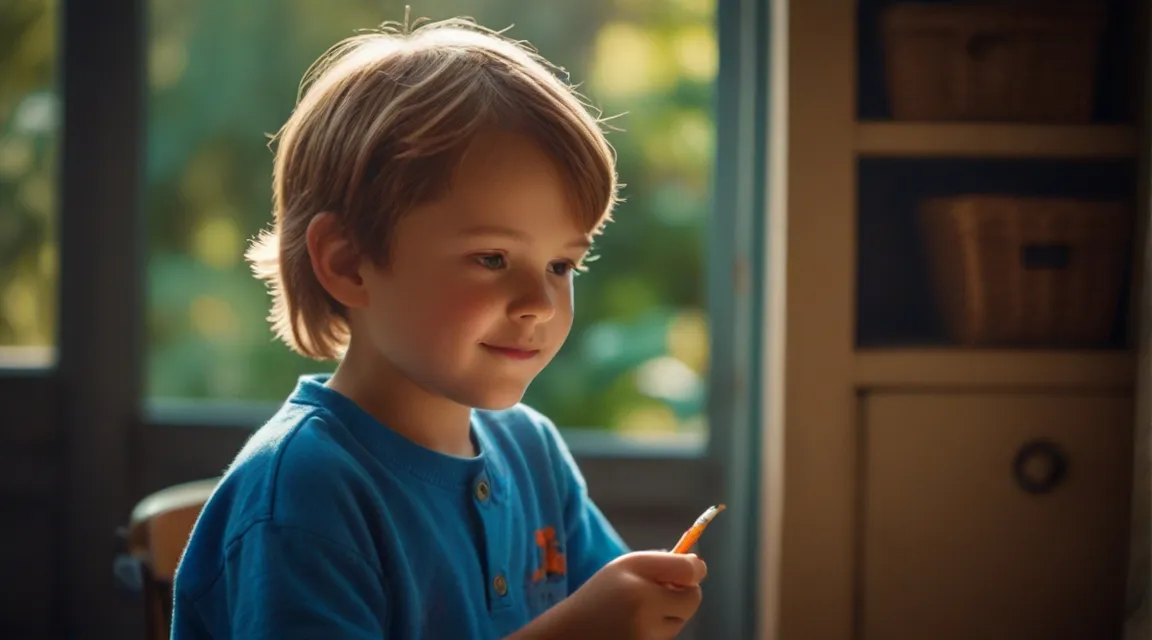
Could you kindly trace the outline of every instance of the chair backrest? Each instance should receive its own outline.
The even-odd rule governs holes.
[[[219,482],[219,478],[212,478],[169,487],[148,496],[138,503],[132,513],[128,530],[128,550],[130,555],[138,560],[143,572],[143,588],[146,610],[148,640],[165,640],[169,639],[172,603],[172,583],[180,560],[196,521],[204,505]]]

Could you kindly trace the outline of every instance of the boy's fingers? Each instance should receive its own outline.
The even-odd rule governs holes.
[[[674,554],[654,552],[636,552],[628,555],[628,561],[629,569],[638,575],[658,583],[668,583],[681,586],[696,586],[703,580],[707,573],[707,568],[704,562],[694,554]]]

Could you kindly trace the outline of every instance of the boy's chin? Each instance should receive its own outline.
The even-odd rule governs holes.
[[[467,392],[468,399],[460,403],[476,409],[494,411],[504,410],[512,407],[521,402],[527,389],[527,384],[514,384],[494,385],[489,380],[487,384],[482,383]]]
[[[517,393],[505,393],[485,394],[475,402],[470,405],[474,408],[482,410],[497,411],[508,409],[519,403],[523,399],[524,389]]]

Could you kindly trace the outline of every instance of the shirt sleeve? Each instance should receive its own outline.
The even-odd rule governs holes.
[[[563,508],[567,545],[567,569],[570,591],[575,591],[603,566],[630,550],[627,545],[588,494],[587,484],[568,447],[550,420],[544,419],[552,441],[555,458],[558,462],[559,481],[565,495]]]
[[[210,598],[215,602],[227,602],[229,611],[198,611],[205,618],[217,618],[209,627],[230,630],[230,637],[258,640],[262,639],[293,640],[298,638],[385,639],[386,598],[380,573],[355,551],[302,528],[265,521],[257,523],[229,548],[223,574],[212,590],[226,590],[225,597]]]

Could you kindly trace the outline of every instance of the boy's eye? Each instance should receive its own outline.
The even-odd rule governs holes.
[[[550,269],[554,275],[565,276],[575,270],[576,266],[570,262],[565,261],[563,262],[558,262],[550,264]]]
[[[496,270],[504,268],[506,264],[504,256],[500,254],[491,254],[487,255],[479,256],[476,259],[477,263],[486,268]]]

